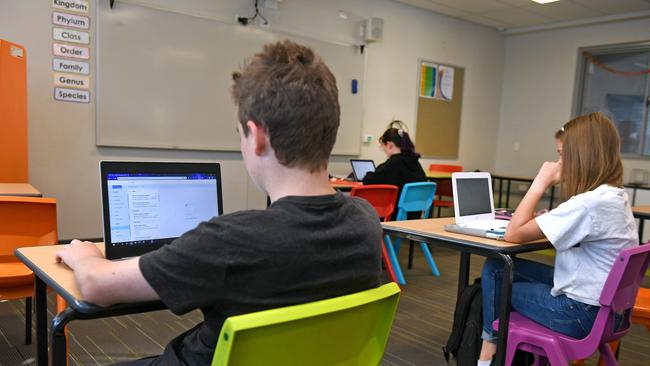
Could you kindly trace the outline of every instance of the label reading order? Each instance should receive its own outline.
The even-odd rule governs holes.
[[[56,43],[53,43],[53,51],[55,56],[60,56],[76,58],[83,59],[89,59],[89,47],[84,47],[68,45]]]
[[[83,103],[90,103],[90,93],[89,91],[73,89],[61,88],[54,88],[54,96],[56,100],[61,101]]]

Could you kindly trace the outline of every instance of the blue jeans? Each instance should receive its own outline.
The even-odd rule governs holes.
[[[571,299],[564,295],[552,296],[551,291],[553,284],[553,267],[540,263],[522,259],[514,258],[512,297],[511,305],[514,310],[534,321],[550,329],[577,339],[585,338],[592,328],[600,306],[590,305]],[[482,338],[488,342],[496,343],[497,334],[492,327],[492,322],[498,317],[501,286],[504,264],[502,260],[497,258],[488,258],[484,265],[482,273],[483,317],[483,329]]]

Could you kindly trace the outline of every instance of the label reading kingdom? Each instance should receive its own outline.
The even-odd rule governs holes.
[[[89,13],[89,6],[88,1],[84,0],[52,0],[52,6],[57,9],[61,9],[70,11],[74,11],[84,13]]]

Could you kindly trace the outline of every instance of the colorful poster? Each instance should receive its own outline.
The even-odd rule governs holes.
[[[436,97],[435,92],[436,92],[437,76],[437,72],[438,66],[434,64],[426,63],[422,63],[420,70],[420,91],[419,93],[420,97],[432,98]]]

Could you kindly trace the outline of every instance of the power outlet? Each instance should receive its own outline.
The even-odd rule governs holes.
[[[372,142],[374,138],[373,135],[369,134],[363,134],[362,137],[362,142],[364,143],[368,143]]]

